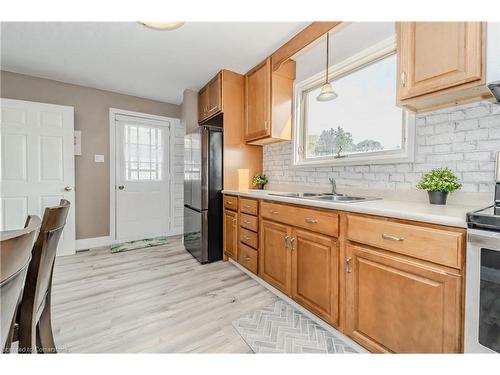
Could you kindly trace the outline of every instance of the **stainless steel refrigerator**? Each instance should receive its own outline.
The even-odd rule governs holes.
[[[221,128],[202,125],[196,131],[185,136],[184,205],[184,244],[186,249],[201,263],[213,262],[222,259],[222,181],[223,177],[222,160],[223,134]]]

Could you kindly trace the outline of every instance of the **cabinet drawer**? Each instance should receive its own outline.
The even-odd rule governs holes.
[[[435,263],[460,269],[462,266],[462,246],[464,237],[464,233],[445,230],[445,229],[432,228],[377,219],[350,215],[348,215],[347,236],[349,240],[392,251]]]
[[[239,263],[250,270],[253,273],[257,274],[257,269],[258,251],[251,248],[242,243],[239,244],[238,261]]]
[[[239,204],[240,210],[240,212],[245,213],[252,215],[258,215],[258,201],[252,199],[240,198]]]
[[[243,228],[240,228],[239,234],[240,242],[241,242],[255,249],[258,249],[258,237],[257,233],[248,230]]]
[[[322,211],[314,209],[291,206],[267,202],[261,202],[261,216],[264,218],[302,228],[308,229],[315,232],[322,233],[330,236],[337,237],[339,224],[338,213]]]
[[[238,210],[238,197],[234,196],[224,195],[224,208],[236,211]]]
[[[258,232],[258,218],[255,216],[247,215],[249,214],[240,213],[240,227],[248,229],[255,232]]]

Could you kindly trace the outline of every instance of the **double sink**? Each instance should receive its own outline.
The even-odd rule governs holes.
[[[380,198],[351,196],[342,194],[322,193],[316,193],[294,192],[286,192],[281,193],[269,193],[269,195],[286,197],[293,198],[299,198],[323,201],[339,202],[346,203],[350,203],[362,201],[375,200]]]

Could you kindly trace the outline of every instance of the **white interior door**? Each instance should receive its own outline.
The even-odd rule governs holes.
[[[1,169],[0,230],[12,230],[24,227],[27,215],[33,214],[42,217],[45,208],[58,205],[63,197],[72,203],[63,233],[58,246],[57,255],[67,255],[75,253],[75,206],[74,179],[74,112],[72,107],[8,99],[0,99],[1,110],[0,125]]]
[[[171,193],[170,181],[171,177],[170,168],[170,122],[124,115],[116,115],[115,119],[116,133],[116,164],[115,168],[116,174],[115,182],[116,188],[116,242],[129,241],[168,235],[171,217],[170,202]]]

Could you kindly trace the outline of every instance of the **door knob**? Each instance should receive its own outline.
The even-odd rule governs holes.
[[[124,188],[124,185],[121,185],[119,186],[118,187],[119,190],[124,190],[125,186]]]
[[[67,186],[63,189],[68,192],[73,190],[73,187],[71,186]]]

